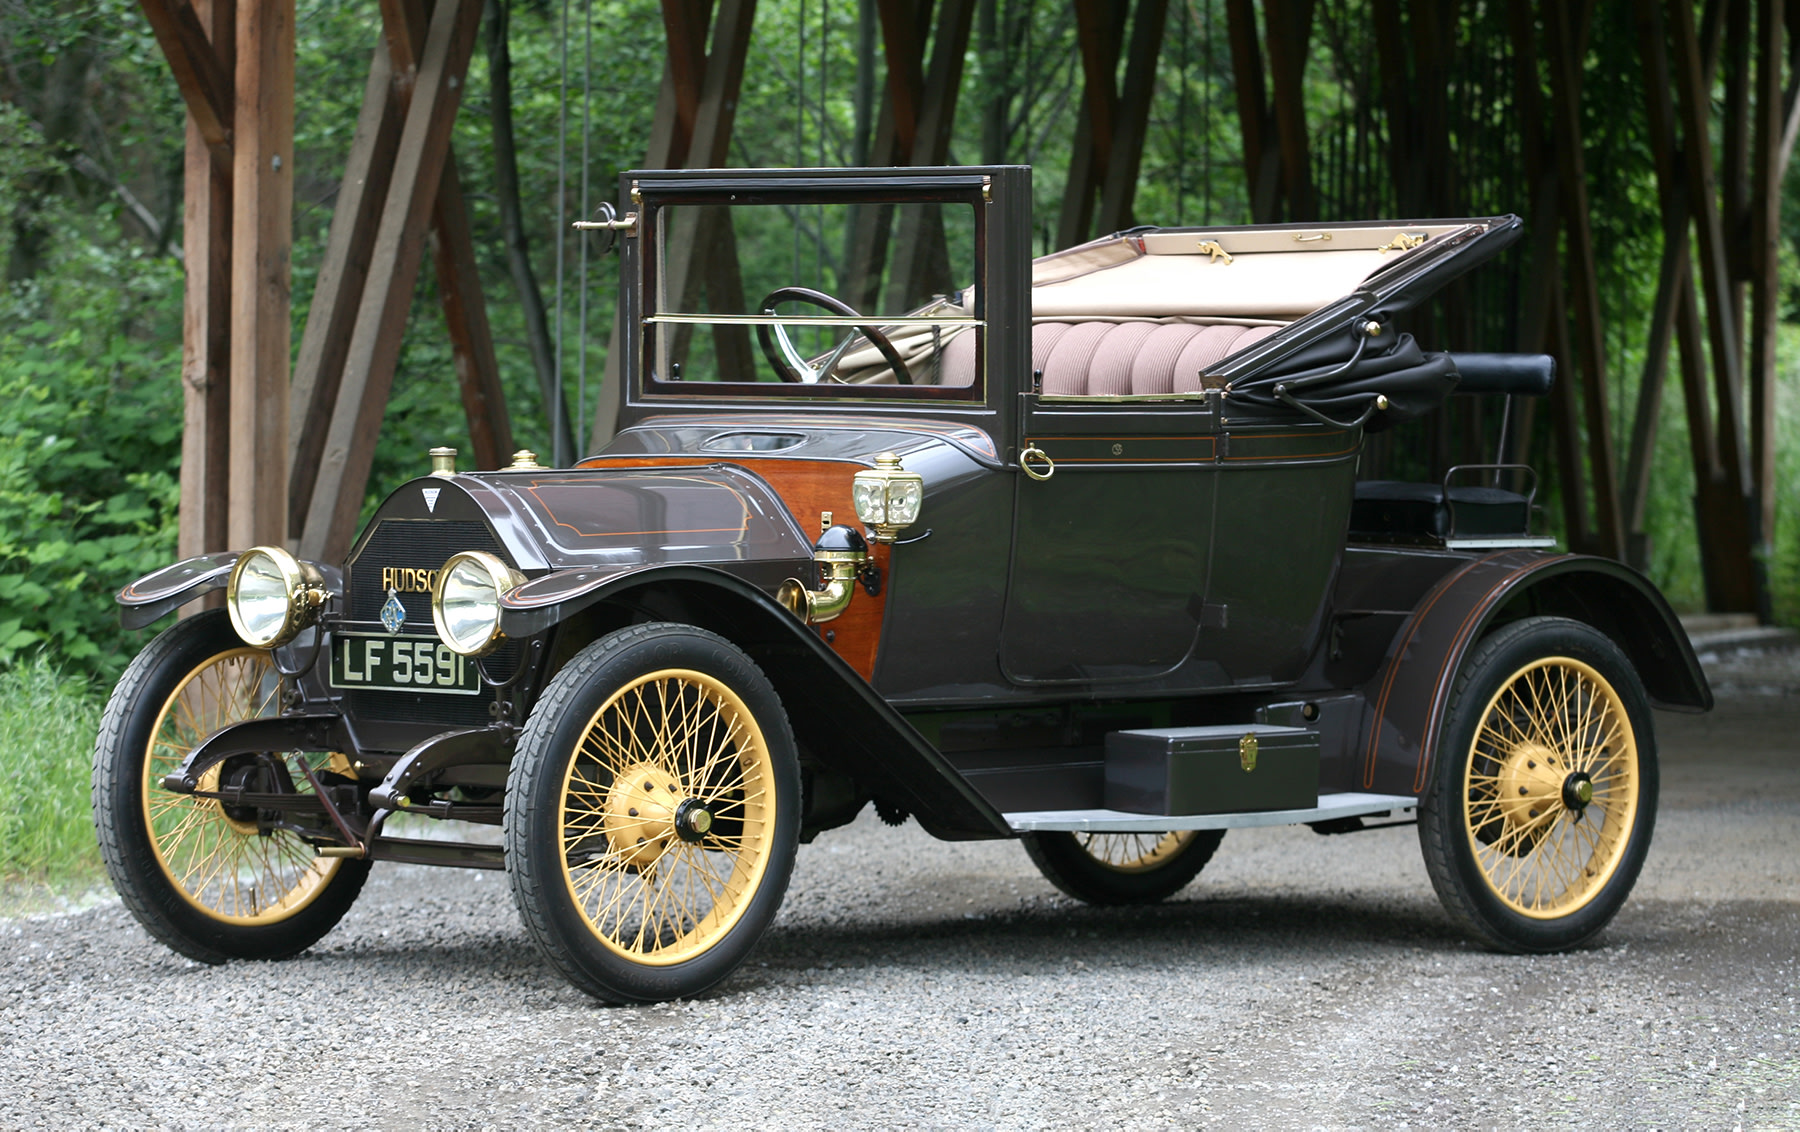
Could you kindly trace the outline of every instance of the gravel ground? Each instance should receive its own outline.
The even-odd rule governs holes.
[[[1800,1127],[1800,653],[1709,658],[1722,701],[1710,717],[1658,715],[1665,783],[1656,843],[1632,901],[1597,944],[1568,955],[1524,958],[1490,954],[1458,937],[1432,895],[1410,827],[1325,839],[1303,830],[1234,831],[1198,883],[1164,906],[1124,911],[1091,910],[1053,892],[1013,843],[946,844],[865,818],[804,848],[779,922],[742,971],[706,999],[646,1008],[601,1008],[559,981],[527,944],[500,874],[381,866],[344,924],[308,955],[280,964],[193,965],[151,942],[116,902],[0,924],[0,1126],[686,1126],[1419,1126]]]

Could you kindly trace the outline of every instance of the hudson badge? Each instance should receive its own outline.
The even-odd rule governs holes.
[[[387,600],[380,609],[380,620],[389,633],[398,634],[403,629],[406,618],[406,611],[399,599],[395,588],[389,587]]]

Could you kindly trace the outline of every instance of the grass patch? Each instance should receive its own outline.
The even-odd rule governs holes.
[[[90,798],[92,749],[103,705],[99,696],[85,683],[65,676],[41,653],[0,670],[0,784],[0,881],[11,887],[64,884],[97,878],[101,867],[92,820]]]

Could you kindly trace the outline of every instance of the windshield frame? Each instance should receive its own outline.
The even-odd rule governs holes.
[[[635,238],[626,241],[624,271],[628,284],[621,313],[628,327],[628,401],[663,407],[674,401],[720,405],[820,403],[836,406],[852,404],[966,406],[986,405],[993,361],[994,242],[997,232],[992,213],[994,170],[979,168],[825,170],[644,172],[625,174],[637,219]],[[657,327],[675,319],[692,320],[683,312],[651,309],[659,290],[660,246],[671,206],[694,205],[737,207],[811,204],[962,205],[971,208],[974,237],[973,258],[975,278],[963,285],[974,292],[973,332],[976,336],[975,380],[967,386],[876,384],[818,384],[757,381],[683,381],[655,373]],[[810,314],[774,320],[796,326],[818,321]],[[873,314],[867,321],[886,324],[894,320]],[[743,321],[743,317],[721,317],[718,321]]]

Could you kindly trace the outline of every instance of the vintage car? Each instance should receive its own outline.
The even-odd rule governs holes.
[[[621,179],[623,207],[585,225],[621,250],[619,430],[604,449],[568,468],[542,468],[528,451],[497,472],[458,472],[447,449],[383,502],[342,563],[302,561],[273,545],[190,559],[126,585],[117,598],[136,627],[222,586],[226,606],[183,618],[143,648],[111,697],[96,748],[94,812],[111,879],[147,930],[180,953],[207,962],[300,953],[332,928],[379,860],[505,870],[528,933],[563,976],[600,999],[649,1002],[704,992],[741,963],[779,910],[799,845],[873,808],[945,839],[1016,838],[1049,880],[1072,897],[1101,904],[1162,900],[1196,877],[1231,828],[1305,823],[1324,835],[1413,820],[1430,878],[1453,920],[1488,946],[1534,952],[1568,948],[1599,933],[1628,897],[1651,839],[1659,781],[1650,707],[1706,711],[1712,694],[1664,599],[1620,563],[1565,553],[1532,531],[1533,476],[1518,466],[1457,467],[1439,483],[1357,482],[1364,437],[1429,412],[1452,393],[1504,403],[1551,387],[1549,358],[1427,353],[1399,325],[1413,306],[1517,238],[1516,217],[1301,226],[1138,228],[1034,260],[1029,168],[632,171]]]

